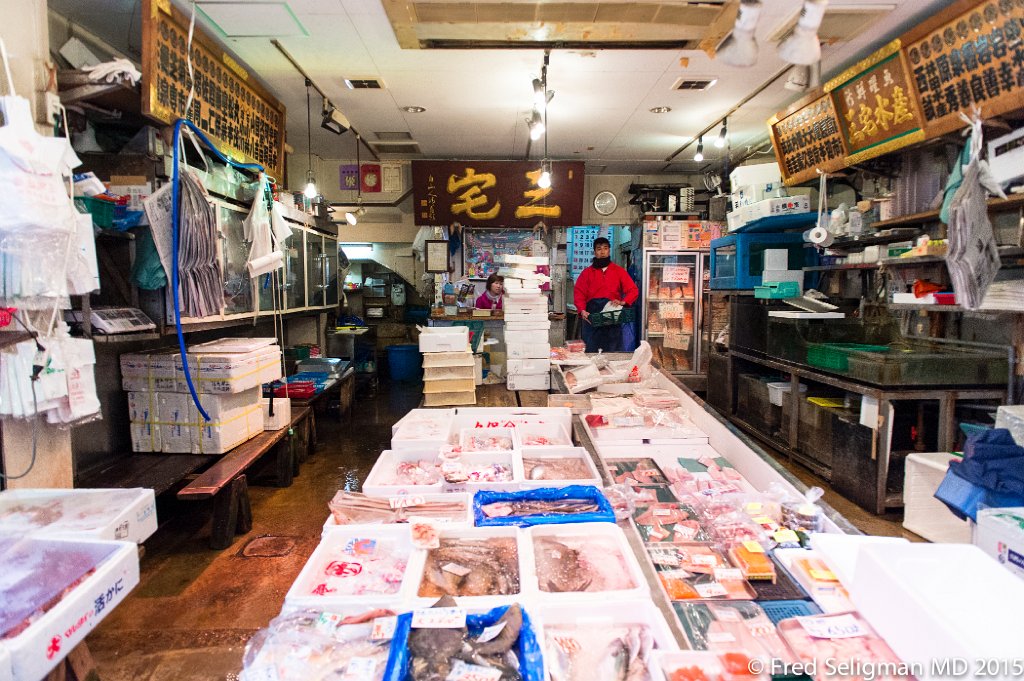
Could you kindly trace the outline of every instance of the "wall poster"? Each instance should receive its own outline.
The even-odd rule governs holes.
[[[468,229],[463,232],[464,275],[472,279],[483,280],[500,268],[495,262],[495,255],[529,255],[536,236],[533,230],[518,229],[504,230],[472,230]]]

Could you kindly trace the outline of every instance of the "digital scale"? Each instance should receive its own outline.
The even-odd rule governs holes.
[[[156,325],[138,308],[124,307],[92,309],[90,313],[91,326],[96,330],[105,334],[116,334],[138,332],[156,329]],[[84,321],[82,311],[76,310],[66,311],[66,321],[80,324]]]

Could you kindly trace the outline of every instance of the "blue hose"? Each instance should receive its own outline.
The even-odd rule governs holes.
[[[235,162],[220,152],[200,129],[187,119],[178,119],[175,124],[173,139],[172,190],[172,262],[171,273],[176,332],[186,381],[191,397],[199,412],[206,422],[211,420],[201,403],[192,380],[182,328],[179,294],[179,276],[178,269],[179,247],[180,181],[179,168],[179,145],[181,128],[183,124],[187,126],[204,142],[219,160],[234,167],[264,172],[264,167],[258,164],[247,164]]]

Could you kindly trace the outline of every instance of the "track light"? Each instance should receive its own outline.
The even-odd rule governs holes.
[[[803,7],[798,21],[791,34],[778,45],[778,55],[785,61],[791,64],[808,66],[820,61],[821,55],[820,41],[817,32],[824,15],[829,0],[804,0]]]
[[[324,97],[323,102],[321,127],[334,133],[340,135],[346,132],[351,126],[351,124],[345,115],[341,112],[328,100]]]
[[[539,140],[545,131],[545,126],[543,120],[539,111],[535,109],[532,114],[528,122],[531,140],[535,141]]]
[[[727,122],[723,118],[723,123],[719,134],[714,143],[715,147],[720,149],[725,147],[727,142]]]
[[[738,67],[749,67],[754,65],[757,60],[758,48],[755,36],[755,32],[761,9],[761,0],[742,0],[737,18],[733,29],[716,51],[716,59],[720,59],[726,65]]]
[[[704,160],[703,150],[702,135],[698,140],[698,144],[696,153],[693,160],[698,163]]]
[[[366,214],[366,208],[360,207],[353,211],[347,211],[345,214],[345,218],[348,223],[353,226],[357,225],[358,219]]]

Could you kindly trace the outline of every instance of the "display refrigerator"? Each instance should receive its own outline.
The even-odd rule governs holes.
[[[642,338],[649,342],[655,359],[665,370],[675,374],[695,374],[700,372],[700,333],[704,282],[705,252],[697,250],[645,250],[643,262],[641,321]]]

